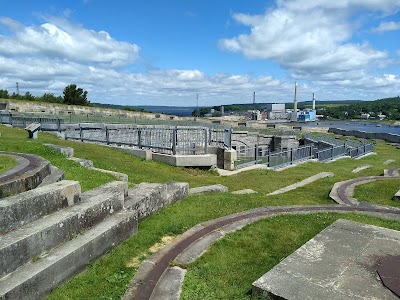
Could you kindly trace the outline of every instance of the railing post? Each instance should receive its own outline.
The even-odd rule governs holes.
[[[204,128],[204,154],[208,154],[208,132],[207,128]]]
[[[61,132],[61,119],[59,118],[57,118],[57,128],[58,132]]]
[[[83,130],[81,124],[79,124],[80,132],[80,139],[82,143],[83,141]]]
[[[255,144],[255,156],[254,154],[255,160],[255,164],[258,164],[258,144]]]
[[[175,126],[173,130],[172,148],[172,151],[173,155],[176,155],[176,151],[177,141],[178,143],[177,138],[177,127]]]
[[[293,155],[294,151],[293,152],[294,148],[292,148],[290,149],[291,155],[291,166],[293,163],[294,157],[294,153]]]
[[[142,149],[142,140],[141,142],[142,138],[142,133],[141,128],[138,128],[138,145],[139,149]]]
[[[110,144],[109,137],[109,130],[107,125],[105,129],[106,131],[106,142],[108,146]]]

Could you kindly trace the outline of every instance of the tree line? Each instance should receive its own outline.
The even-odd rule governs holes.
[[[90,102],[87,98],[88,92],[79,87],[75,84],[70,84],[64,88],[63,92],[63,96],[56,96],[52,93],[45,93],[41,96],[36,96],[32,95],[29,91],[22,95],[14,92],[11,95],[6,89],[0,89],[0,99],[13,99],[22,100],[43,102],[54,103],[58,103],[72,105],[91,106]]]
[[[360,118],[361,114],[370,114],[370,117],[373,118],[378,117],[378,115],[385,115],[385,119],[396,120],[400,120],[400,96],[395,97],[380,99],[373,101],[360,101],[348,104],[339,105],[331,106],[325,106],[321,108],[317,108],[317,114],[324,115],[326,119],[327,117],[335,119],[355,119]]]

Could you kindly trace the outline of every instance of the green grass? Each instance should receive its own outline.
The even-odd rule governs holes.
[[[12,168],[18,164],[16,160],[12,157],[4,155],[0,155],[0,174],[3,173],[8,170]]]
[[[355,190],[354,197],[361,201],[365,201],[389,206],[400,207],[400,201],[396,201],[392,200],[393,196],[400,190],[400,179],[398,178],[396,179],[384,180],[376,181],[369,183],[357,186]]]
[[[151,254],[148,249],[165,235],[177,235],[197,224],[215,218],[261,206],[335,204],[329,197],[329,192],[335,182],[362,176],[383,175],[383,168],[394,167],[396,163],[386,166],[382,163],[399,155],[398,149],[384,142],[378,142],[375,149],[377,156],[368,156],[358,160],[347,158],[328,164],[313,162],[306,163],[279,172],[271,170],[252,170],[228,177],[220,177],[214,172],[199,169],[179,168],[156,162],[143,160],[113,148],[87,143],[61,140],[51,135],[40,132],[38,140],[28,140],[25,130],[9,128],[0,126],[0,151],[12,151],[39,154],[64,171],[67,179],[80,181],[83,191],[116,179],[109,175],[89,170],[67,159],[60,154],[43,145],[49,143],[73,147],[76,157],[93,160],[95,167],[126,173],[131,183],[180,181],[188,182],[191,187],[220,183],[227,186],[230,191],[251,188],[259,193],[248,195],[214,194],[190,196],[179,202],[164,209],[140,222],[138,234],[132,237],[89,266],[85,271],[53,291],[48,299],[120,299],[137,268],[128,265],[133,257],[141,261]],[[334,172],[334,176],[322,179],[306,186],[280,195],[266,196],[266,194],[304,179],[312,175],[326,171]],[[315,222],[324,226],[340,216],[330,214],[325,217],[318,217]],[[350,172],[355,168],[369,163],[372,167],[356,174]],[[297,217],[288,217],[289,228],[294,228],[298,226]],[[254,243],[261,243],[256,247],[263,247],[263,241],[257,237],[257,230],[253,237]],[[305,237],[300,236],[291,247],[300,245]],[[319,230],[314,229],[304,236],[311,236]],[[283,227],[278,222],[271,227]],[[189,279],[192,271],[193,266],[189,266]],[[195,296],[185,289],[184,294]],[[194,294],[202,286],[193,288]],[[248,281],[254,277],[245,275]],[[291,233],[282,231],[283,235]],[[240,293],[247,289],[243,287]]]
[[[224,239],[217,242],[200,258],[193,263],[188,265],[181,296],[182,300],[200,299],[204,300],[223,299],[247,300],[251,299],[251,284],[302,245],[336,220],[341,218],[385,227],[400,230],[400,222],[390,221],[362,215],[350,214],[329,213],[325,214],[299,215],[292,216],[284,215],[263,220],[250,225],[239,231],[228,235]]]

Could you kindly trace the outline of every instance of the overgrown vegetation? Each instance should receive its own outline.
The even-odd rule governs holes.
[[[50,295],[48,299],[120,299],[141,261],[150,255],[150,247],[161,240],[165,236],[176,236],[197,224],[211,219],[262,206],[283,205],[335,204],[328,195],[334,183],[340,181],[356,177],[383,174],[383,169],[392,167],[397,164],[383,165],[385,161],[398,157],[398,149],[384,142],[377,142],[375,149],[377,156],[368,156],[358,160],[347,158],[328,164],[313,162],[303,164],[280,172],[269,170],[253,170],[229,177],[220,177],[214,172],[196,169],[176,168],[156,162],[142,160],[115,149],[99,145],[61,140],[40,131],[38,140],[28,140],[24,130],[0,126],[0,151],[10,151],[34,153],[41,155],[66,172],[66,179],[79,180],[84,190],[89,189],[115,179],[111,176],[86,169],[71,161],[42,144],[49,143],[73,147],[76,157],[91,159],[96,167],[127,173],[131,183],[179,181],[188,182],[192,187],[218,183],[226,185],[231,191],[249,188],[259,193],[248,195],[214,194],[189,196],[181,201],[164,209],[140,222],[138,234],[132,237],[89,266],[85,271],[57,289]],[[184,299],[246,299],[250,283],[256,279],[281,259],[336,219],[343,217],[396,229],[400,229],[398,222],[384,221],[363,216],[332,214],[320,214],[307,216],[284,216],[258,222],[228,237],[211,248],[211,252],[189,267],[183,295]],[[280,195],[266,196],[267,193],[327,170],[334,173],[334,177],[325,178],[306,186]],[[373,167],[356,174],[350,171],[364,164],[369,164]],[[273,247],[270,258],[265,256],[266,243]],[[262,257],[256,268],[251,264],[257,255]],[[219,276],[227,280],[214,283],[208,281]],[[374,194],[365,193],[367,200],[374,202]],[[239,257],[242,249],[237,248],[244,248],[248,261],[243,257]],[[237,284],[237,274],[242,274],[242,283]],[[282,236],[290,236],[289,243],[282,241]],[[220,285],[227,286],[215,295],[215,288],[220,289]],[[250,241],[251,252],[243,243]],[[223,262],[214,262],[220,254]],[[227,257],[232,254],[237,251],[239,256]],[[238,264],[230,263],[236,259]],[[222,271],[222,275],[215,275]]]

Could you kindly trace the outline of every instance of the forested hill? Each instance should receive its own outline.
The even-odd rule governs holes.
[[[380,114],[385,115],[387,119],[396,120],[400,120],[400,96],[395,97],[380,99],[373,101],[362,101],[344,104],[340,105],[326,106],[317,106],[317,113],[323,115],[338,119],[347,119],[358,118],[363,113],[369,113],[372,117],[376,116]]]

